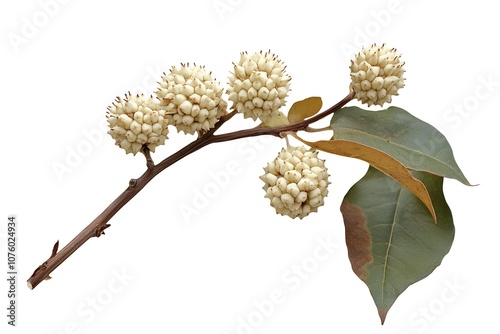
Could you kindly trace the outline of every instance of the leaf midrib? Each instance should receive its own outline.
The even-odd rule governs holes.
[[[392,238],[394,234],[394,228],[397,222],[396,221],[400,200],[403,190],[404,189],[400,189],[396,203],[396,206],[394,212],[393,220],[391,226],[391,231],[390,235],[387,249],[384,261],[383,270],[383,274],[381,288],[382,288],[381,299],[382,305],[385,305],[384,301],[385,293],[386,278],[387,270],[389,255],[392,244]]]

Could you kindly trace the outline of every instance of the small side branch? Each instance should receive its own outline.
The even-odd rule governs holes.
[[[322,128],[313,128],[309,126],[306,129],[307,132],[312,133],[322,132],[327,131],[331,131],[333,130],[331,126],[327,126]]]
[[[148,169],[149,169],[155,166],[155,165],[150,153],[150,149],[145,145],[143,145],[141,149],[141,151],[144,155],[146,159],[146,165]]]

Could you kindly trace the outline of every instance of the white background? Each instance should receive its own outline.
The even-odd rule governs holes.
[[[438,333],[460,331],[485,332],[497,327],[499,294],[495,268],[498,262],[498,175],[495,161],[500,98],[499,31],[498,13],[491,1],[449,2],[396,0],[360,1],[337,3],[322,1],[207,0],[187,1],[71,1],[27,0],[0,4],[1,40],[0,76],[2,103],[1,219],[16,213],[19,224],[19,293],[18,328],[6,326],[6,280],[1,283],[2,333],[72,333],[147,332],[232,334],[237,333]],[[362,45],[385,42],[400,51],[406,64],[406,86],[392,102],[437,127],[449,140],[463,172],[476,187],[467,187],[453,180],[445,180],[445,192],[456,222],[456,238],[450,253],[431,276],[407,289],[390,311],[382,327],[367,287],[352,273],[345,248],[343,222],[338,208],[345,193],[367,170],[364,163],[325,154],[332,182],[325,207],[301,221],[276,215],[265,197],[259,177],[266,162],[272,160],[285,142],[272,138],[249,139],[210,146],[184,159],[162,173],[112,219],[104,237],[91,239],[52,274],[53,278],[30,292],[25,283],[34,269],[48,257],[56,239],[65,245],[127,187],[129,178],[140,176],[146,167],[142,156],[126,156],[101,129],[107,105],[127,91],[153,93],[162,72],[183,61],[206,65],[225,86],[231,65],[242,51],[272,50],[285,62],[292,81],[288,104],[312,95],[321,96],[326,108],[348,94],[349,58]],[[209,197],[206,206],[187,218],[178,207],[195,207],[194,199],[213,185],[212,174],[225,172],[230,161],[238,166],[237,171]],[[157,162],[192,140],[172,129],[167,145],[152,156]],[[334,242],[333,252],[319,261],[312,258],[320,240]],[[281,303],[259,315],[256,304],[266,305],[272,293],[282,293]],[[252,121],[236,117],[222,130],[254,127]],[[299,279],[289,272],[293,266],[305,264],[311,273]],[[55,164],[66,165],[70,171],[58,176],[53,169]],[[5,253],[5,228],[1,228],[1,252]],[[72,154],[78,150],[86,155],[76,159]]]

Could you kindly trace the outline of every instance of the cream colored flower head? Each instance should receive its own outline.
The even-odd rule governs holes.
[[[400,54],[394,49],[390,49],[383,44],[381,47],[374,44],[372,46],[363,48],[363,50],[355,56],[355,59],[351,61],[351,88],[355,94],[355,98],[369,106],[374,104],[382,106],[385,103],[391,103],[393,95],[399,95],[398,90],[404,86],[404,80],[403,75],[405,71],[403,67],[404,63],[400,59]]]
[[[271,205],[275,208],[277,213],[283,215],[287,215],[293,218],[298,217],[302,219],[311,212],[316,212],[318,208],[324,204],[324,199],[328,193],[327,187],[329,184],[327,170],[322,159],[317,158],[317,151],[306,150],[304,146],[296,148],[283,148],[276,159],[268,164],[264,169],[265,173],[259,178],[266,184],[262,187],[266,192],[265,197],[270,199]]]
[[[141,95],[131,95],[129,92],[124,99],[118,96],[116,100],[108,109],[107,115],[108,124],[110,128],[108,132],[115,141],[116,145],[122,148],[128,153],[137,154],[145,144],[153,153],[158,145],[164,144],[168,133],[168,121],[165,116],[165,111],[159,109],[159,103],[158,99]]]
[[[259,119],[264,122],[268,117],[278,115],[278,109],[284,105],[289,91],[290,83],[291,78],[285,73],[286,67],[275,55],[269,52],[263,53],[261,52],[250,55],[245,52],[240,54],[240,59],[238,63],[233,63],[234,68],[229,77],[228,99],[233,102],[232,108],[243,114],[245,118]]]
[[[207,72],[204,66],[189,65],[181,64],[181,66],[173,66],[169,73],[162,76],[162,80],[159,82],[160,86],[156,93],[161,102],[161,108],[165,110],[171,125],[173,125],[177,128],[178,132],[182,131],[188,134],[193,134],[196,132],[202,134],[210,130],[221,117],[226,114],[227,106],[227,102],[222,99],[223,90],[220,85],[212,76],[211,72]]]

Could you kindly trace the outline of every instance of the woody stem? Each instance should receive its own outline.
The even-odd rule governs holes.
[[[341,108],[353,98],[353,94],[351,93],[333,106],[319,114],[306,120],[292,124],[269,128],[255,128],[237,131],[219,135],[214,135],[215,131],[236,114],[236,110],[224,116],[216,123],[215,127],[199,138],[165,159],[159,163],[155,165],[151,157],[148,149],[142,149],[147,161],[147,169],[139,178],[130,180],[127,188],[98,216],[61,250],[57,252],[58,242],[54,247],[50,258],[37,268],[27,282],[30,289],[34,289],[38,285],[44,280],[50,278],[49,274],[65,261],[72,254],[88,240],[93,237],[99,237],[104,234],[104,230],[110,226],[109,220],[151,181],[154,177],[167,168],[183,158],[210,144],[263,135],[270,135],[278,137],[284,132],[294,132],[306,130],[310,124],[315,122],[333,113]]]

